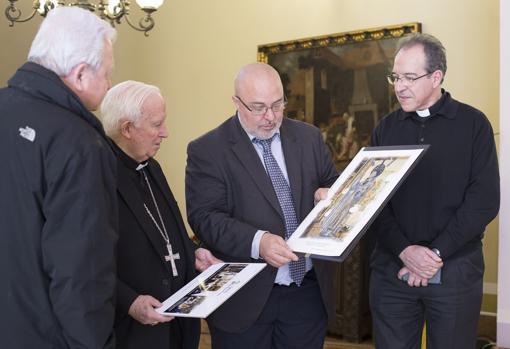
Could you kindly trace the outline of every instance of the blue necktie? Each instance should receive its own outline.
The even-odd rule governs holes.
[[[271,138],[263,140],[255,138],[252,142],[259,144],[263,147],[263,158],[266,169],[271,181],[277,197],[278,201],[283,213],[285,226],[285,239],[288,239],[298,226],[298,221],[294,206],[290,187],[271,151],[271,144],[276,135],[275,133]],[[305,260],[302,256],[298,261],[291,261],[289,264],[289,268],[291,277],[298,286],[300,285],[306,272],[306,264]]]

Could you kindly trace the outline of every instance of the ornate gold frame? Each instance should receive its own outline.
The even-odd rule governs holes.
[[[371,132],[380,118],[398,106],[392,87],[387,83],[386,76],[391,70],[398,39],[404,36],[421,31],[421,23],[413,22],[371,29],[366,29],[334,34],[262,45],[258,45],[257,61],[271,64],[280,74],[288,101],[286,116],[314,124],[321,129],[326,143],[330,149],[338,169],[344,168],[361,147],[369,145]]]
[[[257,61],[267,63],[268,61],[268,54],[274,54],[299,50],[343,45],[353,43],[358,43],[370,40],[378,40],[386,38],[399,38],[407,34],[421,32],[421,23],[417,22],[412,22],[404,24],[353,31],[339,33],[308,38],[274,43],[261,45],[258,46]]]

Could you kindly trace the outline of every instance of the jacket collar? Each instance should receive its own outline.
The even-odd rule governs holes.
[[[61,78],[56,74],[40,65],[32,62],[27,62],[18,69],[8,82],[9,87],[18,89],[34,97],[59,106],[70,111],[83,119],[93,127],[107,140],[101,123],[95,115],[88,111],[75,93],[65,85]]]

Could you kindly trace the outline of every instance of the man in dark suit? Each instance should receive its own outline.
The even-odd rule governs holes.
[[[486,226],[497,214],[499,207],[499,178],[497,156],[493,132],[490,123],[482,112],[453,98],[441,87],[447,68],[445,49],[439,40],[429,34],[416,34],[403,38],[399,43],[392,72],[388,77],[401,107],[383,118],[372,134],[372,143],[376,146],[430,144],[430,148],[378,217],[372,227],[376,234],[376,245],[371,261],[370,301],[374,325],[376,347],[382,349],[421,349],[422,328],[426,323],[426,348],[473,349],[476,344],[477,326],[482,299],[484,266],[481,241]]]
[[[212,263],[218,262],[207,249],[196,248],[187,235],[177,204],[157,161],[153,159],[159,149],[161,143],[168,135],[165,124],[165,103],[157,87],[133,81],[126,81],[115,86],[107,94],[101,106],[105,130],[115,143],[114,147],[118,158],[119,224],[117,299],[115,328],[118,349],[140,348],[161,349],[165,348],[194,349],[198,347],[200,326],[198,320],[181,318],[174,319],[157,313],[154,308],[161,306],[160,300],[164,300],[183,286],[195,276],[195,257],[197,269],[203,270]]]
[[[317,127],[283,117],[286,102],[281,81],[277,72],[267,64],[255,63],[242,68],[235,80],[235,96],[232,98],[238,113],[215,129],[189,144],[186,174],[186,198],[189,223],[196,234],[218,257],[228,261],[247,262],[266,262],[270,265],[266,268],[208,318],[213,348],[322,348],[326,329],[327,318],[325,308],[332,283],[325,263],[296,256],[284,241],[313,208],[315,201],[325,197],[327,188],[338,178],[329,154]]]

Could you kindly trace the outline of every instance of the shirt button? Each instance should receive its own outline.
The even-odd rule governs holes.
[[[426,128],[424,127],[427,125],[423,124],[421,126],[422,128]]]
[[[422,138],[424,137],[420,138],[420,142],[424,142],[424,138]]]
[[[162,279],[162,283],[165,287],[166,286],[169,284],[169,280],[167,279]]]

